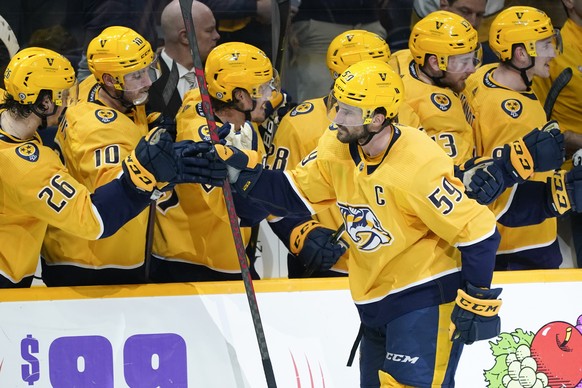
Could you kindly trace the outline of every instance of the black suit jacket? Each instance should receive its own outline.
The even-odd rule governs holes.
[[[175,84],[173,87],[173,91],[167,103],[164,101],[163,94],[170,80],[170,74],[172,70],[168,68],[165,61],[160,56],[159,61],[162,73],[159,79],[154,82],[150,88],[149,93],[149,99],[146,107],[147,113],[156,112],[160,112],[165,116],[174,118],[178,111],[182,103],[182,100],[176,87],[179,78],[175,78]],[[176,77],[179,77],[177,73],[177,68],[175,68]]]

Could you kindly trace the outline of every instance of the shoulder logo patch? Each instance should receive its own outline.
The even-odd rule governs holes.
[[[208,125],[201,125],[198,129],[198,134],[201,140],[204,141],[211,141],[211,137]]]
[[[447,95],[440,93],[432,93],[430,97],[431,102],[440,110],[444,112],[450,109],[451,105],[452,104],[450,99]]]
[[[502,102],[501,105],[502,110],[506,113],[511,117],[515,119],[519,117],[521,115],[523,107],[521,102],[519,100],[513,99],[507,99]]]
[[[103,123],[107,124],[112,122],[117,118],[117,114],[114,110],[108,109],[98,109],[100,110],[95,111],[95,115],[98,120]]]
[[[23,144],[17,148],[16,149],[16,154],[23,159],[27,161],[34,162],[36,162],[39,158],[39,150],[36,144],[32,143],[27,143]]]
[[[312,103],[308,102],[304,102],[298,105],[289,113],[291,117],[293,117],[297,115],[306,114],[312,111],[313,111],[314,107]]]

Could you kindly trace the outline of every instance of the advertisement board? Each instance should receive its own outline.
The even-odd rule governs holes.
[[[0,387],[247,387],[252,388],[267,387],[253,324],[242,282],[222,282],[108,287],[51,288],[38,287],[24,290],[0,290]],[[459,366],[456,380],[458,387],[562,387],[576,387],[582,380],[582,271],[571,270],[517,272],[496,274],[494,282],[503,288],[502,327],[500,337],[466,346]],[[278,387],[359,387],[357,357],[353,367],[345,366],[359,326],[358,315],[349,295],[347,279],[264,280],[255,282],[261,318]]]

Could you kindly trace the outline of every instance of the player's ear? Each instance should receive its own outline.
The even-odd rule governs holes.
[[[236,102],[241,102],[243,103],[247,102],[252,103],[252,99],[247,91],[241,88],[235,88],[233,92],[233,100]]]
[[[513,52],[512,59],[510,60],[515,60],[519,62],[517,63],[522,63],[529,60],[528,59],[529,55],[523,45],[516,45]]]
[[[428,66],[431,70],[433,72],[437,72],[441,69],[439,69],[438,60],[436,56],[434,55],[429,55],[427,59],[427,61],[425,61],[425,66]]]
[[[386,115],[382,113],[377,112],[375,113],[374,114],[372,120],[372,124],[374,124],[374,126],[379,126],[383,125],[383,124],[386,119]]]
[[[116,81],[114,77],[111,75],[107,73],[104,73],[102,77],[103,83],[106,85],[112,86],[115,85]]]

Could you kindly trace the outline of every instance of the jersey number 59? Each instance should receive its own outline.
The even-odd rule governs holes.
[[[428,197],[434,206],[444,215],[448,215],[454,208],[455,203],[460,202],[462,198],[462,194],[460,190],[450,183],[447,179],[443,177],[441,186],[436,188]]]

